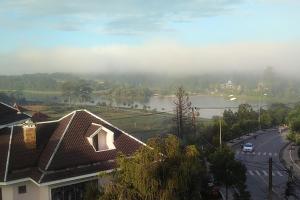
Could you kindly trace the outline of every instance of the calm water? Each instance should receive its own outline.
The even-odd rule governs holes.
[[[242,103],[247,103],[252,104],[253,108],[257,110],[259,105],[258,101],[242,101],[238,99],[234,101],[230,101],[229,98],[225,98],[220,96],[196,95],[194,96],[190,96],[190,100],[193,107],[198,107],[201,109],[197,110],[200,114],[200,117],[205,118],[212,118],[213,116],[220,115],[224,110],[224,108],[237,107]],[[99,96],[95,96],[93,99],[93,103],[83,103],[90,105],[103,104],[115,106],[120,107],[124,107],[128,108],[132,107],[141,109],[146,106],[147,110],[151,110],[155,109],[159,112],[174,112],[174,108],[175,108],[174,104],[175,96],[151,96],[148,100],[140,101],[116,100],[116,99],[110,101]],[[58,103],[64,102],[64,98],[60,97],[46,97],[47,101]],[[32,98],[27,98],[30,100],[38,101],[42,101],[44,100]],[[261,102],[261,106],[265,103]],[[232,110],[236,110],[235,108],[231,108]]]
[[[236,107],[242,103],[248,103],[255,107],[258,105],[258,101],[256,102],[238,101],[240,100],[230,101],[230,100],[220,96],[208,96],[198,95],[196,96],[190,96],[190,100],[193,107],[197,107],[201,108],[197,111],[200,113],[200,117],[205,118],[211,118],[214,116],[219,115],[223,112],[225,108],[230,108],[235,111],[236,109],[230,107]],[[171,97],[153,96],[148,101],[144,102],[140,102],[136,101],[132,102],[120,101],[119,102],[115,101],[109,102],[108,100],[104,100],[99,97],[95,98],[95,104],[103,102],[107,104],[111,103],[113,106],[124,107],[132,107],[142,108],[146,105],[149,110],[156,109],[157,111],[172,112],[174,111],[174,103],[175,97]]]

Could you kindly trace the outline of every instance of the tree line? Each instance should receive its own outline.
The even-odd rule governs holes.
[[[85,196],[86,199],[117,200],[121,199],[132,200],[155,200],[159,199],[166,200],[188,200],[215,199],[219,198],[216,192],[216,186],[226,186],[227,189],[231,187],[236,188],[234,195],[235,199],[250,199],[250,195],[246,188],[246,169],[243,164],[235,160],[233,152],[225,146],[221,148],[206,141],[213,147],[209,148],[203,148],[203,144],[191,136],[197,134],[197,128],[193,124],[198,122],[192,120],[195,118],[190,108],[191,104],[187,94],[183,88],[179,88],[176,94],[175,108],[174,111],[175,116],[173,121],[174,125],[174,134],[170,134],[165,136],[159,136],[149,139],[146,146],[142,146],[134,155],[129,158],[125,155],[120,154],[117,159],[117,168],[113,173],[108,175],[110,178],[110,182],[100,187],[100,188],[88,186]],[[217,185],[210,185],[211,181]],[[212,181],[212,175],[216,181]]]

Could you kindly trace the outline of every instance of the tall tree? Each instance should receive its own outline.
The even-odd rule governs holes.
[[[175,118],[174,118],[176,129],[177,136],[182,139],[184,139],[187,137],[186,136],[191,129],[191,103],[188,95],[182,86],[177,89],[176,95],[176,99],[174,100],[175,108]]]
[[[165,138],[153,138],[148,141],[148,146],[143,146],[131,159],[121,155],[118,160],[118,164],[119,170],[116,171],[110,184],[104,186],[103,195],[99,198],[102,200],[117,200],[121,199],[132,200],[171,200],[198,200],[202,199],[201,191],[203,183],[204,165],[199,156],[199,152],[196,147],[192,145],[188,146],[182,146],[179,140],[173,135],[169,135]]]
[[[91,96],[93,91],[93,89],[91,85],[88,81],[82,80],[78,80],[74,81],[67,81],[63,83],[61,87],[62,93],[63,96],[67,98],[68,98],[69,103],[70,103],[72,99],[76,99],[80,101],[81,102],[86,102],[91,100]]]

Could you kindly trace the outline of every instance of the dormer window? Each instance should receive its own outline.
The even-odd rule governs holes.
[[[91,125],[88,131],[87,132],[87,138],[89,142],[92,146],[96,152],[105,151],[115,149],[114,142],[114,133],[108,129],[98,124],[91,124]]]

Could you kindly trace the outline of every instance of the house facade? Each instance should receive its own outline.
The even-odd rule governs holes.
[[[98,184],[102,184],[108,181],[104,178],[99,178],[99,173],[108,173],[115,169],[116,165],[116,157],[118,152],[130,156],[140,147],[145,144],[127,133],[119,129],[101,118],[86,110],[76,110],[58,120],[34,123],[30,120],[17,124],[7,126],[0,128],[0,200],[82,200],[84,190],[88,183]]]

